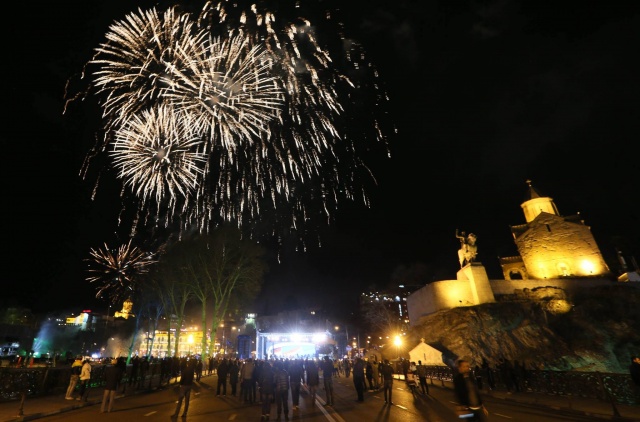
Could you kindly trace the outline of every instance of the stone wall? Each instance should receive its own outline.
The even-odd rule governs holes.
[[[447,310],[457,307],[472,306],[482,303],[492,302],[494,297],[498,299],[511,295],[517,296],[517,292],[526,289],[532,290],[541,287],[548,287],[559,288],[566,292],[568,299],[581,289],[597,287],[597,286],[623,284],[604,278],[569,278],[565,279],[531,280],[488,280],[492,294],[490,301],[485,291],[482,296],[485,300],[477,300],[469,280],[444,280],[428,284],[407,297],[407,303],[410,325],[417,323],[421,317],[443,310]],[[624,285],[635,284],[640,288],[640,283],[623,283]],[[464,274],[463,269],[459,272]]]

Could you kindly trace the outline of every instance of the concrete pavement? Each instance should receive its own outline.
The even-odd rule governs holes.
[[[485,391],[482,396],[491,397],[496,400],[503,400],[518,403],[524,406],[546,407],[564,412],[615,421],[634,422],[640,422],[640,406],[620,404],[613,405],[607,402],[586,398],[562,396],[525,392],[509,394],[501,391]],[[0,402],[0,422],[13,422],[34,420],[61,413],[70,412],[81,407],[99,405],[102,399],[103,389],[99,388],[92,388],[87,402],[65,400],[64,395],[52,395],[26,399],[22,406],[20,401]],[[452,401],[453,397],[452,382],[435,380],[429,386],[431,398],[440,402],[454,412],[455,405]],[[157,390],[127,388],[124,395],[151,393]],[[124,394],[119,394],[115,399],[122,398]]]

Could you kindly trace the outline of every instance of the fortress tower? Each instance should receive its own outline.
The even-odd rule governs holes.
[[[610,271],[591,232],[590,227],[585,225],[579,214],[568,216],[561,216],[552,198],[542,195],[531,185],[531,181],[527,180],[528,188],[527,197],[521,205],[526,220],[525,224],[510,226],[513,237],[520,255],[515,257],[504,257],[499,259],[506,280],[523,279],[546,279],[588,277],[600,277],[609,275]]]

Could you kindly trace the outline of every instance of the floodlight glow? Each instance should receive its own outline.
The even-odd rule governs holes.
[[[325,341],[327,337],[326,334],[322,333],[317,333],[319,334],[314,334],[313,339],[314,343],[320,343]]]
[[[301,341],[302,337],[301,334],[297,333],[292,333],[290,339],[291,337],[291,341],[297,342]]]

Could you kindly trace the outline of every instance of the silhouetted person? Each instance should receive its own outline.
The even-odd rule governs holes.
[[[483,359],[483,362],[481,368],[484,374],[487,381],[489,390],[495,390],[495,378],[493,370],[490,367],[487,361]]]
[[[321,364],[321,368],[323,373],[323,382],[325,390],[326,396],[326,406],[333,406],[333,398],[334,400],[333,391],[333,374],[334,366],[332,360],[327,356],[325,356]]]
[[[220,395],[222,390],[222,395],[226,395],[227,385],[227,379],[229,367],[226,359],[222,359],[217,368],[218,381],[217,385],[216,396]]]
[[[640,402],[640,357],[633,355],[631,364],[629,367],[630,375],[635,386],[636,392],[636,400]]]
[[[300,359],[297,359],[289,361],[289,365],[287,370],[289,374],[290,380],[290,385],[292,402],[292,406],[295,411],[299,408],[300,390],[301,385],[304,381],[304,369],[302,361]]]
[[[418,360],[418,364],[416,368],[416,374],[419,380],[421,390],[423,394],[427,395],[429,394],[429,390],[427,382],[427,367],[422,364],[421,360]]]
[[[180,411],[184,399],[184,409],[181,417],[186,417],[188,411],[190,400],[190,394],[192,389],[195,376],[195,359],[189,359],[181,371],[180,380],[180,388],[178,401],[173,417],[177,417]]]
[[[366,380],[368,384],[368,388],[369,390],[373,390],[374,389],[373,380],[373,366],[370,360],[367,360],[366,364],[365,365],[365,374]]]
[[[235,397],[237,393],[237,387],[239,379],[239,373],[240,369],[238,363],[236,359],[231,359],[228,366],[229,379],[229,383],[231,387],[231,395]]]
[[[275,390],[275,396],[277,415],[277,419],[278,421],[283,414],[285,421],[289,421],[289,416],[288,401],[290,386],[289,374],[284,368],[282,362],[276,362],[274,366],[275,370],[274,372],[276,389]]]
[[[405,380],[407,379],[407,375],[409,371],[410,367],[410,362],[406,359],[402,358],[401,361],[401,368],[403,376]]]
[[[470,363],[462,359],[457,362],[457,367],[458,373],[455,375],[453,380],[455,393],[460,404],[468,408],[473,414],[473,418],[468,419],[470,420],[483,422],[487,420],[488,412],[482,401],[475,377],[472,373]]]
[[[306,378],[305,382],[309,390],[310,396],[312,400],[312,405],[315,405],[316,395],[317,389],[319,385],[319,372],[318,367],[314,361],[310,359],[305,361],[305,370]]]
[[[357,394],[357,402],[364,402],[365,377],[365,366],[364,361],[359,356],[355,361],[353,365],[353,380],[354,384]]]
[[[261,363],[259,371],[259,385],[262,404],[261,408],[262,412],[261,420],[269,420],[270,416],[271,403],[274,397],[275,389],[275,376],[271,365],[267,360]]]
[[[107,366],[104,373],[105,382],[102,402],[101,409],[101,413],[112,411],[115,395],[122,377],[122,371],[123,365],[118,365],[117,361],[112,364]],[[124,364],[124,358],[122,357],[117,360],[122,360]]]
[[[392,399],[393,387],[393,376],[394,372],[393,368],[390,364],[388,359],[385,359],[382,364],[379,370],[382,378],[383,389],[385,402],[389,404],[389,405],[393,405]]]

